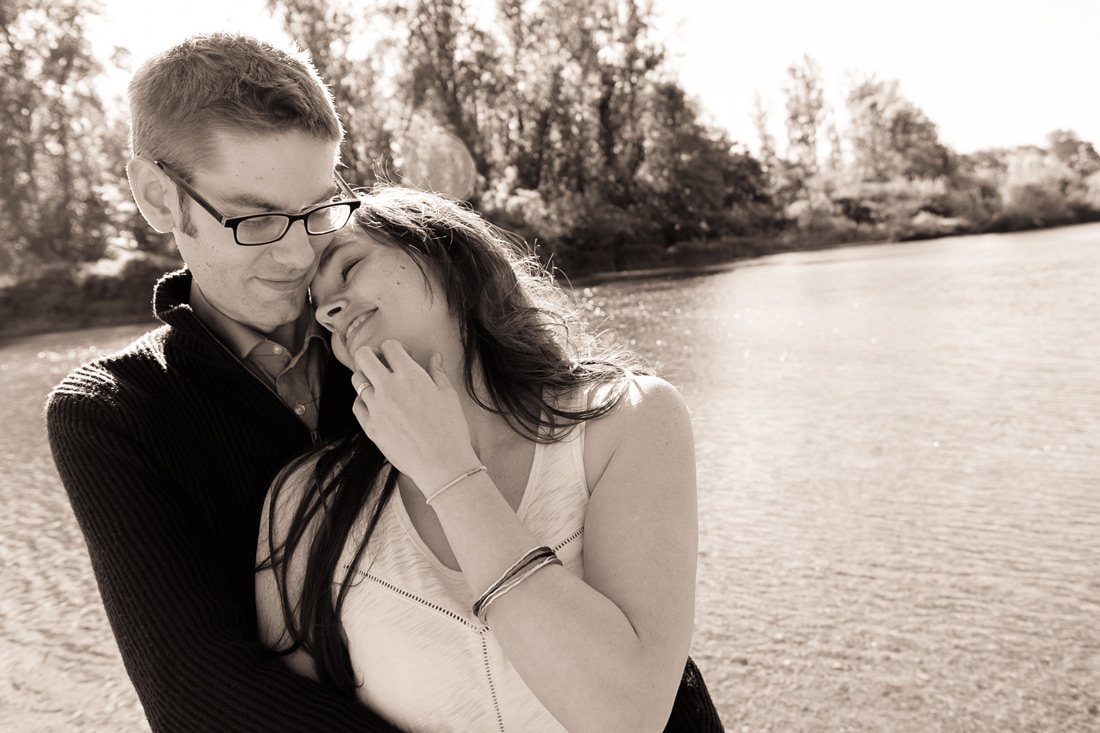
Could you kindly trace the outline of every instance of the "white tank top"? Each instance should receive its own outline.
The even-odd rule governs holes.
[[[358,698],[398,726],[413,733],[511,731],[536,733],[565,730],[535,697],[506,657],[490,628],[480,623],[470,610],[475,599],[460,572],[445,567],[421,540],[407,513],[399,492],[395,490],[382,514],[345,600],[342,617],[352,665],[361,684]],[[537,443],[530,475],[517,514],[540,543],[552,547],[568,570],[583,578],[582,539],[584,519],[589,497],[583,462],[584,423],[575,427],[561,443]],[[350,541],[339,566],[342,577],[355,549]],[[570,409],[584,408],[584,395],[578,395]]]

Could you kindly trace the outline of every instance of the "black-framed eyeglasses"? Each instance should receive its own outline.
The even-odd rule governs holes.
[[[319,205],[297,214],[278,212],[255,214],[233,217],[226,216],[204,198],[169,167],[160,161],[153,161],[164,173],[197,203],[222,225],[233,230],[236,243],[243,246],[257,246],[273,243],[281,239],[295,221],[302,220],[307,233],[314,236],[331,233],[340,229],[348,222],[354,210],[362,203],[340,175],[334,171],[333,175],[340,191],[350,198]]]

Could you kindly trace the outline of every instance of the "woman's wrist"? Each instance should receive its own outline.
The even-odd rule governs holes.
[[[479,465],[458,475],[438,488],[434,489],[431,493],[425,493],[425,502],[430,506],[433,501],[454,487],[467,480],[479,473],[487,471],[486,465]]]
[[[456,457],[445,461],[441,461],[414,476],[410,476],[425,497],[432,496],[449,483],[469,472],[479,468],[483,464],[478,456],[471,451],[469,455]]]

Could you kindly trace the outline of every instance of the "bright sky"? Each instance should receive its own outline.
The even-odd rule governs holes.
[[[1100,147],[1100,41],[1100,0],[925,0],[905,3],[887,0],[654,0],[664,37],[683,86],[700,101],[711,121],[729,130],[731,137],[756,149],[758,140],[752,121],[755,95],[758,91],[770,112],[775,135],[782,140],[783,87],[788,66],[808,53],[822,69],[828,101],[840,116],[850,74],[874,74],[881,79],[898,79],[902,95],[920,107],[939,127],[942,141],[962,153],[986,147],[1044,144],[1048,132],[1065,127]],[[125,46],[136,61],[194,32],[231,28],[266,36],[282,33],[280,26],[268,17],[263,0],[189,0],[177,4],[140,0],[103,0],[105,17],[97,23],[95,43],[106,58],[112,45]],[[495,0],[467,0],[472,5],[495,6]]]

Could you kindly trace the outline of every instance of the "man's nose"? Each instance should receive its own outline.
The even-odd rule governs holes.
[[[306,231],[304,221],[297,221],[292,223],[285,235],[279,240],[271,245],[273,259],[281,265],[297,270],[306,270],[313,267],[318,254],[313,245],[312,238]]]

